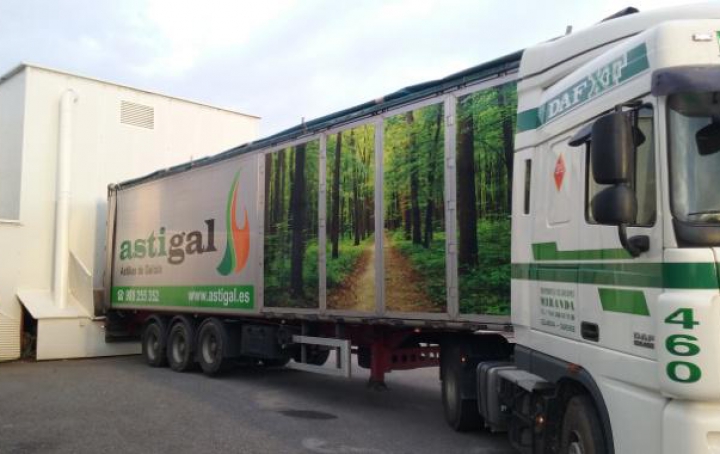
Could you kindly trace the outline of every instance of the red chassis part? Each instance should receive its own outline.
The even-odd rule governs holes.
[[[370,349],[370,376],[368,385],[374,387],[385,387],[385,374],[395,370],[406,370],[419,368],[439,366],[440,352],[440,346],[422,346],[416,342],[406,342],[421,334],[421,330],[408,328],[402,329],[385,327],[356,325],[347,327],[346,332],[347,338],[351,339],[352,343]]]

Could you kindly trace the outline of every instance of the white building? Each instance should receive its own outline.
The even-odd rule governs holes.
[[[21,356],[23,305],[37,322],[37,359],[46,359],[112,355],[139,352],[139,344],[105,344],[104,339],[104,320],[94,316],[94,302],[101,300],[105,254],[105,233],[107,185],[221,151],[257,138],[259,117],[257,117],[24,63],[0,78],[0,361],[16,359]]]

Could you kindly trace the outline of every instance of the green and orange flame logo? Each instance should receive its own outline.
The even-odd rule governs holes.
[[[244,215],[244,224],[242,228],[239,228],[237,222],[237,202],[239,187],[239,178],[240,172],[238,171],[235,176],[228,197],[226,211],[226,220],[227,242],[224,256],[220,264],[218,265],[217,270],[221,275],[226,276],[232,273],[240,273],[245,267],[249,258],[250,244],[250,233],[247,208],[243,207]]]

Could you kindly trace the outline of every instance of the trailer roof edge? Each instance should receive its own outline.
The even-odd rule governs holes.
[[[518,71],[524,49],[450,75],[443,78],[406,87],[374,100],[326,115],[295,126],[262,139],[244,144],[205,158],[188,162],[119,183],[109,185],[114,188],[126,188],[167,176],[228,159],[254,151],[267,148],[313,135],[337,126],[373,116],[393,108],[474,83],[492,76]]]

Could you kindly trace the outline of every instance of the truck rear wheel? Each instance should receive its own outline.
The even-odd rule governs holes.
[[[590,398],[584,395],[572,397],[568,403],[562,424],[561,441],[561,448],[560,452],[563,454],[606,454],[606,448],[599,418],[596,410]]]
[[[197,357],[201,368],[206,375],[215,375],[221,372],[227,363],[226,354],[228,343],[228,337],[226,329],[222,321],[216,318],[209,318],[203,322],[199,329],[197,347]]]
[[[479,413],[476,399],[469,399],[463,396],[462,389],[466,372],[461,345],[454,344],[443,348],[441,358],[442,398],[446,421],[455,430],[461,432],[477,429],[481,426],[482,419]]]
[[[166,347],[167,335],[167,328],[165,323],[160,319],[154,319],[146,324],[143,330],[142,337],[142,354],[147,364],[153,367],[162,367],[167,365]]]
[[[169,366],[175,371],[179,372],[183,372],[191,369],[194,363],[193,352],[194,350],[195,330],[191,320],[186,317],[178,317],[173,323],[168,335],[167,346],[167,357]]]

